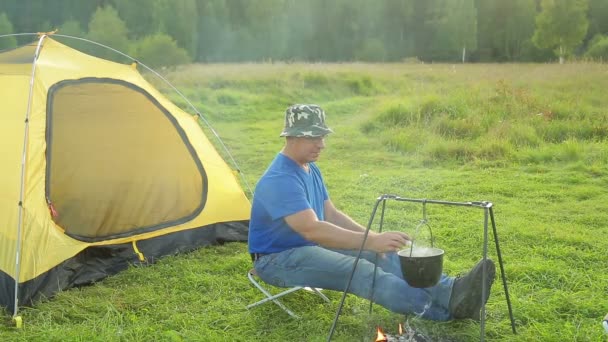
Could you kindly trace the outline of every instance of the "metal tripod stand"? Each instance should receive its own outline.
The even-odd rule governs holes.
[[[484,210],[483,250],[483,260],[487,259],[488,251],[488,238],[489,232],[488,221],[491,221],[493,235],[506,299],[512,330],[516,335],[516,329],[503,263],[494,216],[492,203],[484,201],[462,202],[454,202],[435,200],[406,198],[390,194],[385,194],[378,197],[374,207],[366,230],[364,234],[364,238],[356,258],[348,281],[343,293],[340,304],[335,316],[327,341],[331,341],[349,289],[366,241],[378,208],[382,202],[381,218],[379,224],[379,232],[381,232],[383,224],[386,205],[386,200],[393,200],[403,202],[421,203],[423,206],[423,222],[426,221],[426,204],[434,204],[478,208]],[[480,332],[480,341],[485,341],[485,302],[481,309]],[[482,304],[488,290],[483,285],[482,290]],[[482,277],[486,276],[484,266]],[[372,303],[370,300],[370,314],[372,307]],[[375,282],[375,275],[372,280]],[[374,287],[373,283],[372,292]]]

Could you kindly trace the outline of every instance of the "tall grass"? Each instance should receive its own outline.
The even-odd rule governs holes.
[[[589,104],[579,106],[579,102],[563,101],[572,95],[549,98],[524,88],[516,88],[501,80],[496,83],[456,90],[448,94],[427,94],[415,100],[394,100],[378,109],[378,113],[362,126],[362,132],[369,134],[375,131],[388,131],[394,133],[385,135],[385,143],[391,148],[408,153],[416,153],[423,158],[445,162],[453,161],[465,163],[478,159],[489,161],[530,162],[547,162],[542,158],[529,158],[531,150],[557,150],[557,161],[574,161],[582,159],[594,159],[599,157],[584,148],[575,148],[576,142],[582,142],[586,145],[604,142],[608,131],[608,119],[599,92],[589,99]],[[600,144],[601,148],[605,150],[605,144]]]
[[[607,194],[608,130],[606,65],[589,63],[564,65],[286,64],[195,65],[178,69],[166,76],[183,91],[219,133],[239,163],[249,183],[253,186],[282,145],[283,110],[292,103],[318,103],[326,109],[328,124],[334,129],[320,162],[334,204],[365,225],[377,195],[393,192],[405,197],[466,201],[493,201],[504,264],[519,335],[512,335],[501,277],[495,282],[487,309],[486,340],[494,341],[605,341],[600,322],[608,310],[608,231]],[[22,308],[25,326],[19,331],[6,324],[0,326],[1,341],[325,341],[342,293],[326,291],[332,301],[328,305],[306,293],[296,293],[283,301],[303,318],[295,321],[271,303],[248,311],[244,307],[262,297],[248,282],[245,274],[251,266],[245,244],[227,244],[163,259],[147,268],[133,268],[91,286],[68,290],[31,308]],[[335,341],[372,341],[376,325],[394,334],[398,322],[406,321],[438,340],[478,341],[480,324],[470,321],[435,323],[394,314],[376,306],[369,315],[369,303],[349,295],[334,337]],[[477,209],[429,206],[427,212],[436,244],[446,251],[444,269],[449,274],[465,273],[481,256],[483,213]],[[387,203],[385,229],[411,231],[423,214],[420,205]],[[420,240],[431,243],[428,232],[420,232]],[[491,242],[489,255],[496,260],[496,252]],[[182,107],[186,103],[169,94]],[[153,80],[164,92],[169,89]]]

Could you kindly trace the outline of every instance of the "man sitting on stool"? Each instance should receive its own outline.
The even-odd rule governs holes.
[[[343,291],[349,278],[366,229],[335,207],[330,198],[320,170],[315,163],[325,147],[325,139],[333,131],[325,124],[325,113],[318,105],[294,105],[286,109],[283,132],[279,135],[286,138],[285,145],[276,156],[257,184],[254,194],[249,231],[249,250],[252,255],[256,272],[266,283],[281,287],[305,286]],[[396,313],[420,315],[427,319],[441,321],[466,318],[479,319],[481,306],[487,301],[495,275],[495,264],[489,259],[480,261],[465,277],[456,278],[443,275],[437,285],[429,288],[413,288],[402,277],[399,256],[395,253],[409,243],[410,237],[402,232],[390,232],[376,233],[370,231],[365,242],[364,250],[356,268],[349,292],[378,304]],[[376,253],[384,254],[377,261],[375,288],[372,295],[372,280]],[[481,298],[484,283],[486,287],[486,298]],[[487,277],[482,279],[484,264]]]

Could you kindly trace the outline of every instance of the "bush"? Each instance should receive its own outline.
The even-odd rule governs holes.
[[[81,27],[78,21],[71,19],[64,22],[59,28],[58,34],[81,38],[86,37],[86,33],[84,31]],[[76,39],[67,38],[65,37],[55,36],[54,39],[66,45],[85,53],[87,53],[91,47],[90,43]]]
[[[436,134],[445,138],[469,140],[477,137],[482,134],[482,128],[478,119],[474,117],[459,119],[461,118],[451,118],[446,114],[442,114],[442,115],[434,119],[430,126]]]
[[[589,58],[602,60],[604,61],[608,61],[608,37],[600,36],[596,36],[592,41],[590,46],[585,54],[585,56]]]
[[[436,162],[447,161],[457,161],[463,163],[472,160],[475,156],[474,146],[459,140],[449,140],[437,137],[439,138],[429,139],[422,148],[423,155],[424,155],[431,160]]]
[[[572,162],[580,160],[585,153],[584,149],[584,145],[576,139],[570,139],[563,142],[560,146],[558,150],[557,157],[558,160],[564,162]]]
[[[509,142],[514,146],[518,148],[521,147],[534,147],[538,146],[541,142],[541,140],[538,136],[536,130],[532,127],[522,124],[516,124],[509,129],[506,137]]]
[[[13,33],[13,27],[6,14],[4,13],[0,13],[0,34],[8,34]],[[6,37],[0,38],[0,50],[8,49],[10,48],[14,48],[17,44],[16,38],[13,36],[9,36],[11,37]]]
[[[130,45],[126,24],[120,18],[116,10],[110,6],[98,8],[93,15],[89,24],[89,28],[87,38],[97,43],[105,45],[122,53],[127,53]],[[118,62],[125,62],[125,57],[111,50],[95,45],[89,45],[85,52],[94,56],[111,60]]]
[[[374,94],[374,87],[372,79],[368,76],[362,76],[351,79],[346,80],[349,87],[355,94],[359,95],[363,95],[365,96]]]
[[[451,97],[441,97],[435,94],[431,94],[426,96],[421,100],[419,109],[421,118],[427,123],[429,123],[439,117],[446,116],[450,118],[460,118],[463,112],[459,103]]]
[[[401,103],[391,103],[380,109],[379,115],[375,118],[386,127],[403,126],[407,126],[415,124],[419,121],[419,117],[417,113],[408,105]]]
[[[158,33],[151,36],[147,36],[136,45],[134,55],[136,58],[148,66],[153,68],[158,67],[172,66],[177,65],[190,63],[190,58],[185,49],[178,47],[176,42],[168,35],[162,33]]]
[[[572,122],[564,121],[553,121],[551,122],[547,122],[536,126],[535,128],[537,136],[541,137],[544,142],[553,143],[559,143],[563,142],[572,136],[572,132],[573,126]]]
[[[400,126],[406,126],[435,127],[439,133],[446,120],[451,121],[462,120],[462,113],[464,112],[459,103],[452,103],[448,100],[443,100],[438,96],[434,94],[430,94],[425,96],[414,104],[408,103],[390,103],[381,108],[380,112],[376,119],[387,127]],[[467,132],[471,127],[465,125],[472,125],[476,135],[479,128],[479,124],[476,117],[466,122],[455,123],[456,127],[448,129],[449,132],[458,131],[456,136],[467,136],[473,134],[473,132]],[[452,135],[451,133],[446,135]]]
[[[512,151],[510,144],[506,142],[496,139],[489,139],[479,146],[479,150],[477,152],[477,157],[481,158],[485,160],[489,160],[496,161],[506,159],[511,155]]]

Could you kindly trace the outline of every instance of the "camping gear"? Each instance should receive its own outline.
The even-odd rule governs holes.
[[[349,290],[359,261],[368,236],[375,218],[378,208],[382,203],[378,232],[382,232],[385,214],[387,200],[404,203],[421,203],[423,211],[423,222],[426,222],[426,204],[433,204],[462,207],[476,208],[484,210],[482,252],[483,260],[486,260],[488,256],[489,232],[490,222],[491,225],[501,276],[513,334],[516,334],[516,330],[503,262],[501,252],[499,245],[498,236],[493,209],[493,203],[485,201],[455,202],[438,200],[420,199],[403,197],[392,194],[383,194],[377,198],[365,231],[363,240],[353,264],[351,274],[343,292],[338,309],[335,314],[333,322],[328,335],[327,342],[331,340],[336,329],[339,318],[345,303],[346,296]],[[483,304],[481,308],[480,317],[480,342],[485,341],[485,300],[482,300]],[[482,285],[481,297],[486,299],[486,287]],[[375,277],[373,277],[371,287],[373,296],[375,281]],[[369,308],[369,313],[372,313],[373,304],[370,299]],[[482,273],[482,278],[486,279],[486,271],[484,266]]]
[[[432,230],[426,219],[426,210],[423,210],[423,217],[419,224],[417,225],[409,247],[398,252],[403,276],[410,286],[418,288],[424,288],[431,287],[437,284],[441,277],[442,271],[444,250],[434,247],[434,242]],[[429,230],[431,238],[431,248],[416,246],[419,231],[421,226],[426,226]]]
[[[418,247],[405,249],[398,252],[401,263],[401,268],[403,276],[410,286],[418,288],[424,288],[431,287],[437,284],[441,277],[442,271],[444,250],[432,247]]]
[[[252,308],[268,302],[272,302],[279,306],[282,309],[289,315],[294,318],[298,319],[300,317],[297,315],[278,300],[279,298],[294,292],[301,290],[305,290],[314,293],[320,297],[326,302],[330,302],[329,298],[328,298],[322,293],[322,289],[318,288],[314,288],[301,286],[295,286],[274,295],[271,294],[268,290],[263,287],[257,279],[261,280],[257,275],[255,268],[252,268],[248,271],[247,276],[250,282],[267,297],[263,299],[251,304],[247,305],[247,310]]]
[[[0,306],[12,310],[15,318],[18,307],[76,285],[88,284],[125,269],[132,263],[148,264],[161,256],[183,252],[202,246],[230,241],[246,241],[250,204],[232,170],[203,133],[197,118],[177,107],[142,77],[135,64],[125,65],[87,55],[62,44],[42,33],[37,42],[0,53],[0,91],[2,102],[0,117],[0,271]]]

